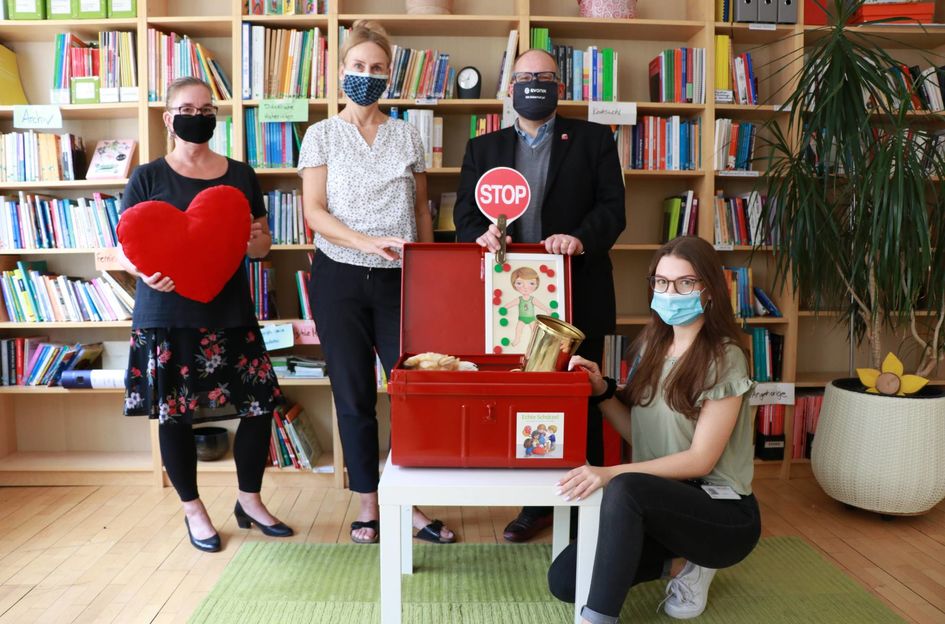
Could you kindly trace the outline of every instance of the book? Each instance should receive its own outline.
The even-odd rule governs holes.
[[[16,53],[4,45],[0,44],[0,105],[24,105],[28,103],[22,84],[19,72]]]
[[[132,139],[110,139],[100,141],[96,144],[85,179],[116,179],[127,178],[130,170],[137,141]]]
[[[456,231],[453,217],[456,200],[456,192],[443,192],[440,197],[440,203],[434,230],[438,231],[451,232]]]

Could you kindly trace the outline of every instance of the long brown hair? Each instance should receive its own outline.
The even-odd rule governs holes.
[[[728,345],[733,344],[744,350],[741,341],[743,335],[735,321],[729,293],[719,256],[713,247],[700,237],[677,237],[663,246],[655,254],[649,266],[648,276],[653,276],[660,261],[664,256],[671,255],[689,262],[709,298],[705,304],[704,324],[693,343],[676,364],[668,376],[663,390],[666,403],[675,411],[695,421],[699,412],[696,401],[700,393],[717,383],[718,368],[722,362]],[[673,327],[663,322],[656,312],[651,310],[651,319],[628,351],[628,359],[635,372],[621,398],[629,405],[650,405],[655,398],[667,353],[673,342]]]

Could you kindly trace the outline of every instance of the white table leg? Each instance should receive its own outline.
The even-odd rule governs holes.
[[[381,624],[401,624],[401,543],[402,537],[401,526],[401,505],[380,505],[380,564]]]
[[[552,561],[560,554],[569,543],[570,533],[570,507],[564,506],[554,506],[553,528]]]
[[[580,624],[580,610],[586,602],[588,597],[598,537],[600,506],[581,505],[579,509],[577,544],[577,557],[575,614],[574,618],[575,624]]]
[[[412,551],[413,546],[412,519],[412,506],[408,505],[401,506],[401,571],[404,574],[413,574]]]

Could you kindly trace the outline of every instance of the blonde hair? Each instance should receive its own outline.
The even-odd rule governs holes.
[[[173,81],[166,87],[165,106],[169,109],[170,105],[179,90],[193,86],[199,86],[205,88],[210,94],[212,101],[213,95],[213,91],[209,84],[203,80],[199,78],[191,76],[184,76]]]
[[[367,20],[358,20],[353,23],[346,36],[339,55],[340,62],[343,64],[349,51],[354,47],[363,43],[368,42],[374,43],[382,49],[388,58],[388,64],[392,59],[392,45],[385,29],[378,22]]]
[[[529,267],[521,267],[511,272],[510,277],[510,282],[514,285],[515,281],[519,279],[519,278],[527,280],[534,280],[536,284],[540,284],[540,279],[538,273],[533,269]]]

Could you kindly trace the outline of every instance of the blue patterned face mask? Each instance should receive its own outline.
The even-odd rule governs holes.
[[[350,100],[355,103],[362,106],[368,106],[378,101],[386,89],[388,80],[388,75],[376,75],[367,73],[351,72],[346,71],[343,80],[342,86],[343,90]]]
[[[651,309],[657,312],[660,317],[666,324],[681,326],[689,325],[705,312],[701,300],[702,291],[694,291],[688,294],[654,293],[651,303]]]

